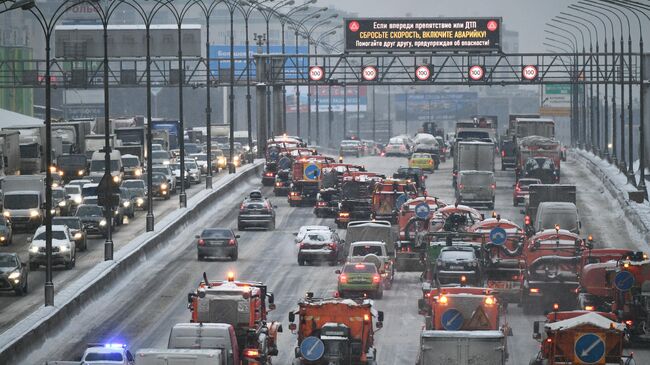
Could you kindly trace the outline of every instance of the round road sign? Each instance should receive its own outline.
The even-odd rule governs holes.
[[[307,180],[317,180],[319,177],[321,172],[319,166],[316,164],[310,164],[304,167],[304,175]]]
[[[324,353],[324,344],[321,339],[313,336],[305,337],[300,346],[300,351],[303,358],[308,361],[312,362],[317,361],[323,357]]]
[[[479,81],[483,79],[485,72],[483,67],[479,65],[474,65],[469,68],[469,78],[474,81]]]
[[[378,75],[378,71],[376,67],[374,66],[368,66],[364,67],[362,72],[362,76],[365,81],[375,81]]]
[[[415,213],[416,216],[421,219],[426,219],[429,215],[431,210],[429,206],[426,202],[422,202],[422,203],[417,204],[414,209]]]
[[[320,66],[311,66],[309,70],[309,77],[311,81],[319,81],[323,79],[324,75],[324,71],[322,67]]]
[[[430,66],[428,66],[424,65],[420,66],[416,69],[416,78],[420,81],[426,81],[430,79],[431,75],[431,71],[429,67]]]
[[[348,27],[351,32],[356,32],[360,29],[360,25],[358,21],[357,21],[354,20],[349,22]]]
[[[441,323],[444,329],[450,331],[455,331],[459,330],[462,326],[464,321],[462,314],[458,310],[451,308],[453,309],[449,309],[443,313],[441,319]]]
[[[601,363],[605,354],[605,344],[602,338],[596,334],[590,333],[586,333],[576,339],[574,347],[575,355],[580,362],[584,364],[594,364]]]
[[[492,32],[497,30],[498,26],[498,23],[494,20],[489,20],[487,24],[487,29]]]
[[[497,245],[501,245],[505,243],[507,236],[506,230],[500,227],[494,227],[490,232],[489,237],[491,242]]]
[[[614,281],[615,287],[619,290],[623,291],[627,291],[631,289],[635,282],[634,276],[628,271],[620,271],[615,275]]]
[[[538,75],[538,68],[534,65],[528,65],[522,68],[522,77],[527,80],[531,81],[536,79]]]

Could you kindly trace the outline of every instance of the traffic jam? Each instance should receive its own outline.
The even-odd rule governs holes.
[[[377,341],[386,320],[381,309],[385,294],[399,290],[399,275],[417,274],[421,291],[401,310],[417,312],[422,324],[411,331],[420,331],[417,358],[412,360],[418,365],[453,364],[505,364],[515,348],[508,346],[511,336],[530,336],[539,343],[539,351],[527,354],[531,365],[554,364],[634,364],[633,352],[627,348],[647,339],[649,293],[645,288],[650,262],[646,253],[614,248],[595,248],[592,237],[585,234],[576,204],[577,186],[561,183],[560,166],[567,156],[555,136],[554,120],[511,114],[506,135],[497,136],[497,120],[486,115],[459,122],[451,135],[429,121],[415,136],[394,136],[385,146],[353,136],[342,142],[337,155],[322,153],[299,138],[281,134],[267,141],[260,187],[249,192],[239,205],[235,228],[206,228],[194,237],[198,261],[219,258],[237,262],[243,233],[251,229],[271,232],[278,229],[276,213],[280,205],[332,222],[327,225],[305,225],[293,233],[297,266],[331,268],[332,292],[320,298],[310,291],[300,298],[276,298],[271,287],[255,278],[239,278],[236,271],[229,271],[225,278],[211,278],[204,272],[197,286],[187,294],[187,321],[171,327],[167,348],[144,348],[132,353],[127,345],[111,343],[90,344],[81,358],[81,364],[110,363],[160,364],[162,356],[171,364],[186,356],[207,361],[191,364],[271,364],[280,352],[291,353],[292,364],[376,364],[381,348]],[[494,210],[497,169],[515,169],[511,205],[521,208],[521,216],[507,217]],[[455,200],[443,201],[427,182],[447,160],[452,164],[450,180]],[[531,321],[528,332],[514,334],[508,320],[508,308],[520,307],[525,315],[545,316],[543,320]],[[359,164],[364,156],[407,162],[388,176]],[[296,302],[288,313],[276,313],[278,300]],[[294,348],[280,348],[280,336],[293,336]],[[67,238],[70,217],[53,229]],[[47,364],[80,364],[75,361],[51,361]],[[80,231],[87,230],[90,220],[83,218]],[[77,208],[78,212],[89,206],[86,202]],[[344,162],[353,155],[355,163]],[[76,186],[74,179],[65,186]]]

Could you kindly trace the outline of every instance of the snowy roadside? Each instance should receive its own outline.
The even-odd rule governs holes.
[[[592,153],[581,150],[571,150],[568,156],[588,169],[594,177],[600,181],[610,195],[617,203],[625,217],[625,225],[632,237],[638,237],[638,242],[633,243],[639,250],[648,251],[648,242],[650,242],[650,204],[647,200],[640,204],[630,200],[627,193],[637,191],[633,185],[628,183],[626,176],[620,172],[618,168],[612,165],[606,160],[600,158]],[[607,196],[594,196],[593,200],[607,199]]]

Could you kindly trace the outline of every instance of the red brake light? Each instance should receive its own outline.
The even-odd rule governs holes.
[[[463,184],[459,184],[459,189],[462,189],[460,190],[464,189],[464,185]]]
[[[355,268],[358,269],[363,269],[365,268],[365,264],[355,264]]]
[[[525,216],[524,223],[525,221],[525,225],[529,225],[531,224],[531,220],[530,216]]]
[[[241,203],[240,206],[240,210],[244,210],[245,206],[244,203]]]
[[[341,274],[339,277],[339,281],[342,283],[347,283],[347,276],[345,274]]]
[[[230,239],[228,244],[231,246],[234,246],[236,244],[236,240],[234,239]]]
[[[202,246],[205,245],[205,241],[203,239],[199,239],[198,241],[198,245]]]
[[[337,248],[337,244],[335,243],[332,243],[328,244],[329,248],[333,250],[335,250]]]
[[[491,187],[493,190],[496,189],[496,184],[491,184]]]
[[[501,156],[504,157],[505,157],[505,150],[502,150],[501,152]]]
[[[373,283],[378,283],[382,280],[381,279],[380,275],[376,274],[374,275],[373,276]]]

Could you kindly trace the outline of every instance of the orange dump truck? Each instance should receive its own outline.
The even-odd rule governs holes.
[[[298,334],[298,341],[295,351],[294,365],[301,364],[350,364],[365,364],[376,365],[376,349],[374,345],[374,337],[376,329],[382,328],[383,312],[374,310],[370,300],[359,300],[335,298],[327,299],[315,299],[309,292],[307,297],[298,303],[298,309],[289,313],[290,329]],[[296,315],[298,320],[296,325]]]
[[[530,365],[601,364],[631,365],[635,363],[631,356],[623,355],[623,347],[625,336],[625,325],[617,322],[615,316],[609,313],[581,311],[569,311],[567,312],[552,312],[548,314],[545,322],[534,322],[534,329],[533,338],[541,343],[540,352],[530,361]]]

